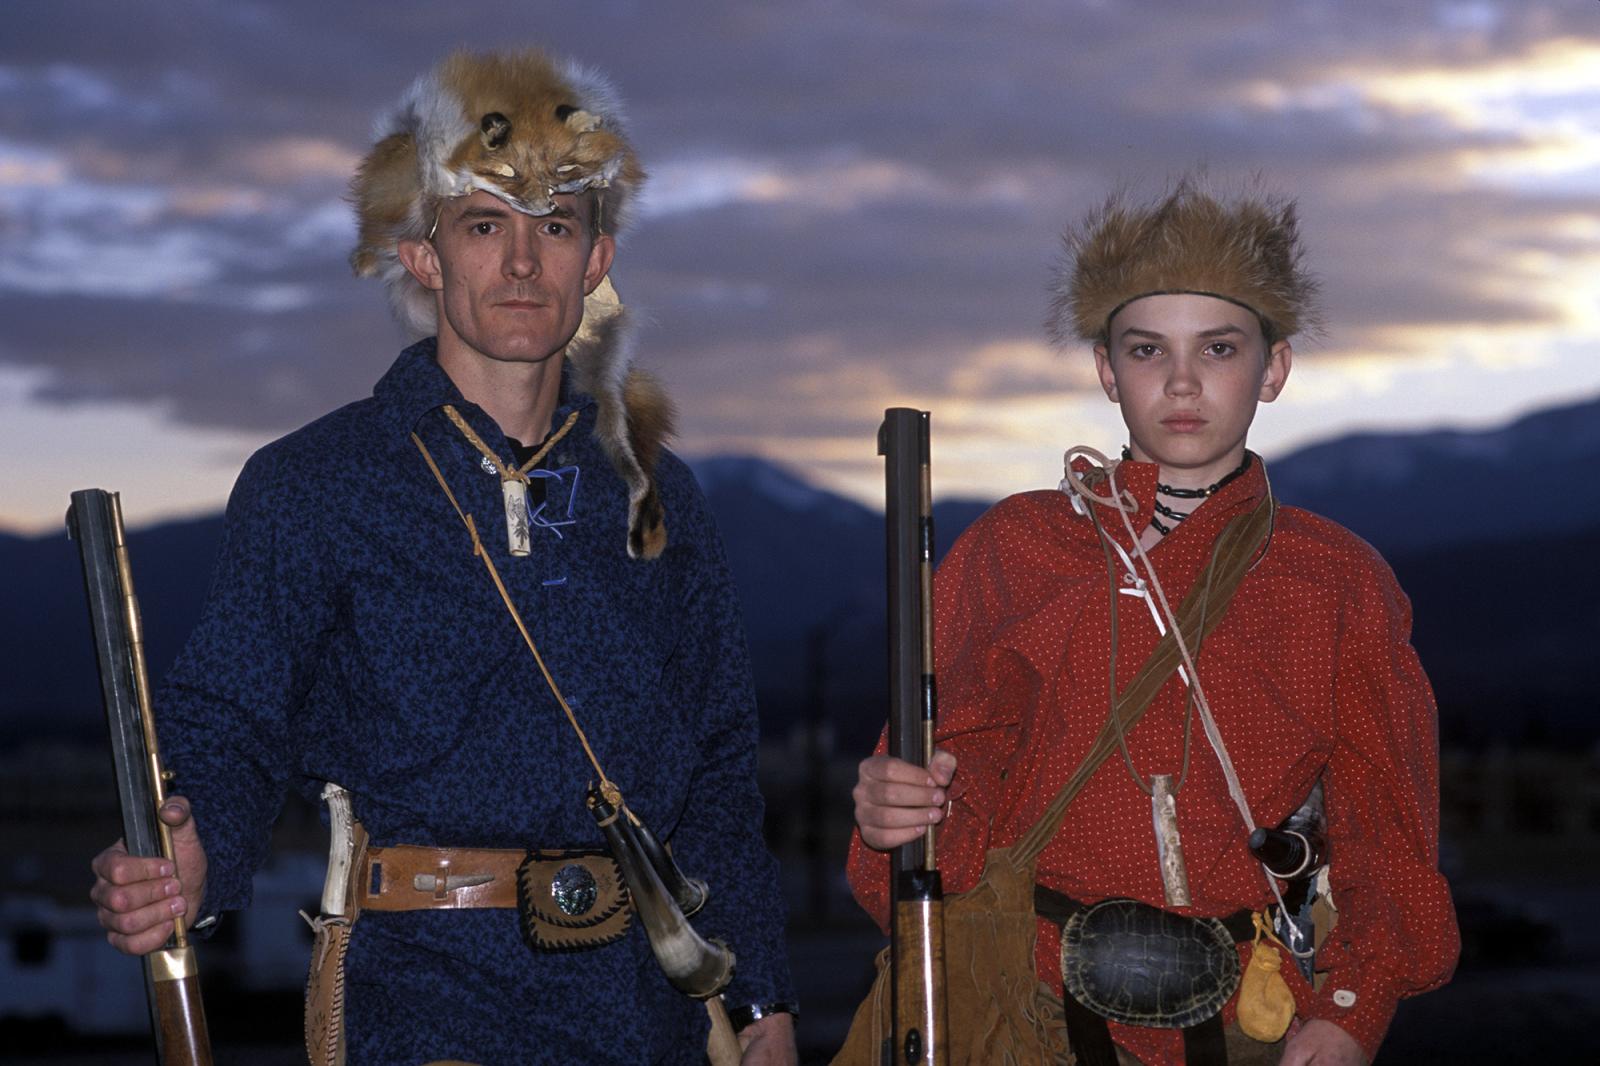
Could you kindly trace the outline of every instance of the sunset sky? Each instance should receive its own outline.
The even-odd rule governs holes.
[[[58,528],[72,488],[120,489],[131,522],[217,510],[249,451],[331,408],[366,395],[403,344],[377,283],[352,278],[345,261],[355,234],[343,189],[378,114],[449,49],[544,45],[605,69],[621,89],[652,186],[613,274],[624,300],[647,315],[640,361],[666,379],[682,411],[680,452],[762,454],[821,484],[870,500],[880,495],[874,431],[886,405],[934,411],[936,482],[941,494],[991,498],[1056,482],[1062,448],[1082,441],[1109,451],[1124,439],[1115,410],[1093,385],[1087,350],[1054,351],[1043,338],[1047,287],[1063,227],[1123,183],[1156,195],[1180,172],[1201,164],[1223,186],[1252,177],[1299,199],[1311,264],[1325,282],[1329,335],[1302,343],[1285,397],[1260,413],[1251,442],[1269,457],[1359,428],[1481,427],[1600,392],[1600,4],[1593,0],[1119,2],[1110,0],[659,3],[202,2],[128,3],[12,0],[0,29],[0,530],[30,534]]]

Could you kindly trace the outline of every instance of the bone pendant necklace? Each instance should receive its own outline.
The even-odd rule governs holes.
[[[1116,725],[1119,744],[1128,770],[1134,781],[1151,799],[1153,825],[1159,870],[1166,902],[1169,907],[1183,907],[1192,904],[1176,813],[1176,798],[1188,773],[1193,706],[1192,692],[1187,701],[1184,726],[1182,767],[1176,781],[1168,774],[1151,774],[1147,782],[1134,767],[1120,723],[1114,712],[1111,720]]]
[[[508,553],[515,557],[525,557],[531,553],[531,536],[527,502],[528,473],[570,430],[579,418],[579,411],[573,411],[564,422],[525,463],[514,467],[500,459],[483,441],[453,406],[446,404],[442,410],[463,435],[480,453],[500,477],[508,541]]]
[[[509,553],[513,556],[528,556],[531,551],[531,541],[527,511],[527,488],[525,480],[503,477],[501,483],[507,530]]]
[[[1159,866],[1166,902],[1169,907],[1190,906],[1191,900],[1176,813],[1176,793],[1171,776],[1166,774],[1153,774],[1150,779],[1153,820]]]
[[[1152,774],[1147,782],[1136,769],[1115,708],[1117,628],[1117,592],[1112,588],[1110,622],[1112,647],[1110,689],[1113,695],[1110,717],[1127,770],[1134,781],[1151,799],[1153,828],[1159,869],[1166,904],[1170,907],[1187,907],[1192,903],[1177,818],[1176,798],[1188,775],[1195,704],[1194,681],[1181,666],[1177,669],[1178,676],[1188,687],[1185,699],[1181,768],[1176,780],[1169,774]],[[1209,571],[1200,609],[1201,632],[1203,633],[1210,588]]]

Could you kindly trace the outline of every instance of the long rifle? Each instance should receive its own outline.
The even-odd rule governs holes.
[[[145,663],[141,620],[134,591],[118,495],[97,489],[74,491],[67,519],[69,533],[79,546],[106,713],[127,851],[133,856],[165,858],[175,863],[169,827],[156,816],[165,799],[165,777],[160,764]],[[162,1066],[210,1066],[212,1059],[195,958],[182,915],[174,917],[174,931],[164,946],[143,958],[146,989],[158,1059]]]
[[[929,413],[906,408],[887,409],[879,434],[879,453],[885,457],[889,641],[889,754],[926,767],[932,758],[936,700],[933,655],[932,579],[933,535],[931,500]],[[945,1066],[948,1060],[944,965],[943,891],[935,859],[934,829],[930,825],[923,836],[896,849],[892,856],[891,890],[893,905],[891,940],[893,1042],[885,1062],[907,1066]]]

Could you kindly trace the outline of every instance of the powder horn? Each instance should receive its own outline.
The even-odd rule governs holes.
[[[714,997],[728,984],[735,964],[734,952],[719,940],[706,941],[692,927],[685,916],[685,901],[691,905],[690,913],[702,906],[707,893],[705,883],[684,877],[653,835],[626,810],[610,803],[598,790],[589,792],[588,805],[627,884],[628,890],[653,952],[669,982],[682,993],[698,999]]]
[[[641,852],[657,875],[666,891],[674,900],[685,917],[691,917],[703,907],[709,895],[708,887],[704,880],[686,877],[671,855],[643,823],[630,820],[630,828]]]

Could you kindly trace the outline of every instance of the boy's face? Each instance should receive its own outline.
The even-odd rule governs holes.
[[[1258,319],[1251,311],[1222,299],[1194,294],[1163,294],[1138,298],[1116,313],[1109,324],[1108,343],[1094,348],[1099,377],[1108,397],[1120,405],[1134,459],[1159,463],[1163,482],[1182,488],[1202,488],[1220,479],[1242,462],[1246,437],[1258,402],[1270,402],[1281,392],[1293,355],[1287,340],[1267,347]]]

